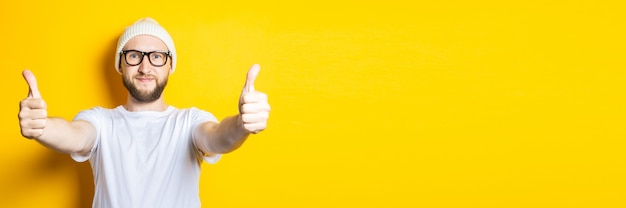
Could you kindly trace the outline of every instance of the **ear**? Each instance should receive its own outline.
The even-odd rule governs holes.
[[[169,74],[172,74],[174,70],[173,69],[173,62],[171,58],[167,60],[167,61],[171,62],[169,63],[170,67]]]
[[[123,54],[119,54],[119,59],[118,61],[116,70],[117,70],[119,74],[123,74],[123,71],[121,63],[122,62],[122,58],[125,58],[121,55]]]

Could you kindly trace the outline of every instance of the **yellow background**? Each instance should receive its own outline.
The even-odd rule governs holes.
[[[243,147],[227,155],[216,165],[203,164],[200,199],[205,207],[626,207],[626,66],[626,29],[625,6],[619,1],[420,1],[257,1],[243,2],[221,1],[11,1],[0,2],[0,57],[3,73],[0,87],[2,91],[0,145],[0,207],[90,207],[93,190],[92,178],[88,163],[74,163],[69,156],[47,150],[36,142],[21,138],[17,117],[19,101],[27,95],[27,86],[21,75],[22,69],[31,69],[38,78],[41,92],[48,105],[48,114],[70,119],[81,110],[97,106],[114,107],[125,102],[126,93],[113,66],[115,44],[124,27],[145,16],[153,17],[169,30],[177,47],[178,65],[165,92],[167,102],[180,108],[195,106],[213,113],[220,119],[237,112],[238,97],[245,80],[245,73],[251,64],[260,63],[262,68],[255,87],[269,95],[272,111],[267,130],[249,139]]]

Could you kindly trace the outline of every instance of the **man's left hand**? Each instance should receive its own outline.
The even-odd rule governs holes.
[[[240,97],[239,106],[239,110],[242,122],[244,128],[247,132],[255,134],[265,129],[267,125],[267,121],[269,117],[270,107],[268,102],[268,98],[266,94],[262,92],[256,91],[254,86],[254,82],[260,70],[260,66],[257,64],[255,64],[248,70],[246,82],[244,88]]]

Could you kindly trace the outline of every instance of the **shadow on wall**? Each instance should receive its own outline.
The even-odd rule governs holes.
[[[125,102],[127,97],[127,92],[121,81],[121,75],[115,70],[114,59],[115,52],[117,45],[117,37],[107,41],[111,44],[102,52],[102,60],[101,69],[109,89],[108,93],[110,106],[106,106],[102,104],[105,107],[110,107],[112,108]],[[92,207],[93,195],[95,190],[93,175],[89,161],[82,163],[78,163],[77,168],[80,186],[80,199],[78,207]]]
[[[91,167],[88,161],[84,161],[86,162],[77,163],[77,169],[79,184],[79,202],[77,208],[87,207],[91,207],[93,199],[94,191],[94,182]]]
[[[10,168],[3,171],[3,177],[0,181],[2,197],[2,204],[11,204],[15,205],[22,204],[22,205],[32,203],[32,202],[23,200],[31,200],[23,196],[30,196],[33,190],[40,190],[42,184],[47,184],[51,177],[56,177],[60,174],[66,174],[74,170],[76,163],[66,154],[55,152],[51,150],[44,150],[39,154],[30,156],[26,159],[20,162],[19,168],[15,169]],[[81,193],[80,194],[81,199],[77,203],[78,207],[90,207],[92,202],[82,202],[83,195],[82,189],[83,184],[88,185],[94,182],[84,181],[82,175],[76,180],[79,180]],[[89,196],[90,192],[83,193]],[[24,138],[15,138],[24,140]],[[36,141],[27,141],[31,143]],[[89,164],[86,164],[88,169]]]
[[[120,74],[116,71],[114,63],[115,57],[114,55],[120,55],[115,53],[117,46],[117,37],[109,41],[110,42],[109,46],[103,54],[102,63],[103,68],[102,71],[108,85],[110,102],[112,104],[112,108],[125,103],[127,98],[127,91],[122,82],[122,78]],[[122,59],[119,60],[122,61]]]
[[[0,207],[4,207],[1,204],[20,204],[29,203],[24,196],[30,196],[33,190],[40,190],[41,184],[47,184],[52,177],[56,177],[60,174],[69,181],[75,181],[76,187],[69,187],[72,189],[78,189],[78,195],[70,197],[77,208],[91,207],[95,189],[92,170],[89,161],[79,163],[72,160],[69,155],[46,149],[41,150],[35,155],[31,155],[22,159],[18,168],[10,168],[6,169],[1,172],[2,178],[0,178]],[[103,96],[108,94],[108,103],[98,104],[104,107],[112,107],[106,105],[122,105],[126,100],[127,92],[122,83],[120,74],[117,73],[114,66],[114,55],[117,43],[117,38],[108,41],[110,45],[103,51],[96,52],[102,54],[101,66],[100,70],[108,85],[108,92],[102,92]],[[10,138],[16,140],[27,140],[24,138]],[[76,174],[67,174],[72,172]],[[53,203],[49,206],[55,206]]]

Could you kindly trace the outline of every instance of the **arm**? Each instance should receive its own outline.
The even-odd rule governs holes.
[[[96,139],[96,129],[90,122],[80,120],[69,122],[61,118],[46,118],[46,125],[43,130],[43,133],[38,137],[34,137],[34,139],[43,145],[51,149],[64,153],[79,153],[85,155],[90,151],[94,144]]]
[[[86,121],[75,121],[69,122],[61,118],[47,118],[47,107],[38,90],[36,80],[33,74],[26,69],[23,74],[29,86],[29,96],[20,102],[20,111],[18,115],[22,135],[27,138],[34,139],[50,149],[65,153],[80,153],[84,154],[88,153],[91,148],[94,144],[96,139],[96,131],[94,126],[90,123]]]
[[[200,125],[194,132],[194,141],[196,145],[203,153],[208,155],[231,152],[241,146],[251,133],[255,134],[265,129],[269,115],[270,108],[266,94],[261,92],[255,91],[254,86],[254,81],[260,69],[255,63],[249,71],[244,89],[240,98],[239,107],[240,114],[223,119],[221,123],[207,122]]]
[[[241,118],[238,114],[234,116],[231,116],[224,119],[220,123],[212,122],[206,122],[200,125],[196,130],[194,137],[197,147],[204,153],[209,155],[216,154],[227,153],[239,148],[249,136],[249,132],[243,128]]]

